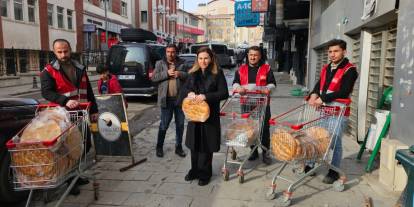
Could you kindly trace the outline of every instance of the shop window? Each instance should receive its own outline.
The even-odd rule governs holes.
[[[13,49],[6,49],[5,51],[6,67],[6,71],[7,75],[17,74],[16,73],[16,59],[15,54]]]
[[[28,70],[28,58],[27,51],[25,50],[19,50],[18,55],[19,53],[19,69],[20,73],[26,73]]]

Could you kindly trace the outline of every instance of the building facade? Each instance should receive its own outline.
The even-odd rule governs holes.
[[[204,34],[204,29],[200,28],[199,29],[200,22],[202,18],[191,13],[180,9],[178,9],[178,13],[177,28],[178,33],[177,36],[176,36],[179,48],[186,48],[190,44],[196,43],[199,36],[205,35]]]

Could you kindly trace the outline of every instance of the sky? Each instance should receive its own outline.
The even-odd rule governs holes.
[[[183,9],[183,1],[184,3],[184,9],[185,11],[194,12],[196,9],[198,4],[201,3],[206,3],[210,1],[208,0],[179,0],[180,8]]]

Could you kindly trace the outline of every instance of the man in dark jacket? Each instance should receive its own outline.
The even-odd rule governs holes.
[[[355,66],[345,57],[346,53],[346,42],[339,39],[333,39],[328,44],[328,55],[331,62],[322,68],[319,81],[315,85],[313,90],[310,94],[308,101],[310,105],[317,107],[321,106],[323,103],[330,104],[338,99],[350,99],[349,97],[353,90],[354,85],[358,76],[358,73]],[[346,108],[345,115],[340,121],[334,135],[334,140],[332,140],[333,155],[331,163],[334,167],[339,168],[342,157],[342,132],[346,124],[347,118],[349,115],[349,107]],[[323,180],[324,183],[331,184],[339,178],[339,174],[335,170],[329,169],[329,172]],[[309,166],[305,166],[305,173],[313,167]]]
[[[276,81],[274,77],[273,73],[268,64],[265,64],[264,60],[262,56],[262,50],[257,46],[251,46],[247,51],[247,57],[248,63],[241,66],[239,70],[235,72],[235,76],[233,83],[233,87],[234,91],[242,94],[247,90],[254,90],[260,88],[265,88],[265,92],[270,93],[270,90],[276,88]],[[271,106],[267,105],[265,115],[262,134],[261,135],[261,143],[265,148],[269,149],[270,144],[269,120],[271,115],[270,111],[270,107]],[[268,154],[266,149],[262,149],[262,159],[265,164],[271,164],[271,160]],[[254,150],[248,160],[254,160],[258,158],[258,152],[256,146],[251,146]]]
[[[171,44],[166,47],[166,55],[165,59],[156,62],[154,74],[153,73],[152,81],[158,83],[158,104],[161,108],[161,120],[157,139],[156,152],[156,157],[163,157],[164,153],[163,150],[163,146],[167,130],[174,114],[175,118],[176,132],[176,138],[175,153],[181,157],[185,157],[186,155],[182,147],[182,138],[184,130],[184,123],[185,117],[179,102],[178,96],[180,92],[180,88],[183,86],[187,76],[187,72],[184,67],[184,61],[177,57],[177,47],[173,44]]]
[[[57,59],[46,65],[46,66],[41,73],[41,92],[43,97],[47,100],[69,109],[76,109],[79,105],[81,103],[91,102],[90,115],[92,121],[96,121],[98,114],[98,109],[92,88],[88,79],[85,67],[75,60],[71,59],[71,47],[69,42],[64,39],[56,39],[53,43],[53,51]],[[80,191],[77,185],[75,185],[72,189],[70,193],[74,195],[79,195]],[[86,148],[90,148],[90,132],[86,138]],[[88,180],[79,178],[77,184],[87,184]]]

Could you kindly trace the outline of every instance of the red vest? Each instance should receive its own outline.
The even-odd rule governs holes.
[[[59,70],[55,69],[52,65],[48,64],[47,64],[45,68],[46,71],[55,79],[56,87],[56,91],[57,93],[65,96],[72,100],[76,100],[80,102],[87,102],[87,83],[88,79],[86,75],[86,73],[83,73],[81,80],[79,84],[79,88],[76,88]]]
[[[258,70],[256,77],[256,86],[266,86],[267,84],[267,75],[270,70],[270,66],[267,64],[263,64]],[[240,85],[247,85],[249,84],[248,79],[248,65],[246,64],[244,64],[240,67],[239,71],[240,81]]]
[[[337,70],[328,87],[326,92],[327,94],[339,91],[340,89],[342,78],[345,73],[350,69],[355,67],[352,63],[348,63],[342,68],[337,68]],[[323,67],[320,74],[320,94],[322,94],[326,81],[326,74],[329,64],[327,64],[323,66]],[[345,116],[349,116],[350,110],[348,106],[345,112]],[[347,99],[351,100],[349,97],[345,99]]]

